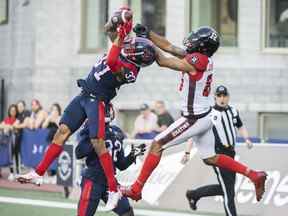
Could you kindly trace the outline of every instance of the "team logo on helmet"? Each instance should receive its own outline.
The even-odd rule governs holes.
[[[198,60],[198,57],[197,56],[193,56],[191,59],[192,64],[196,64]]]
[[[186,48],[187,53],[199,52],[209,57],[213,55],[217,50],[220,44],[220,37],[219,35],[213,28],[209,27],[201,27],[195,31],[193,31],[189,34],[187,38],[184,39],[183,44]]]
[[[133,37],[135,38],[130,38],[124,41],[124,43],[123,47],[121,51],[122,56],[124,57],[130,62],[134,64],[139,67],[143,67],[151,65],[155,60],[156,58],[156,54],[155,49],[153,43],[149,40],[145,38],[137,37]]]

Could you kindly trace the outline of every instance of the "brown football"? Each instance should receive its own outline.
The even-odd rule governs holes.
[[[130,21],[133,17],[133,12],[130,10],[124,10],[124,16],[126,20],[126,22]]]
[[[126,10],[127,9],[123,10],[119,10],[115,12],[114,13],[111,18],[111,21],[114,26],[119,26],[117,25],[125,23],[129,21],[133,18],[133,12],[130,10]]]

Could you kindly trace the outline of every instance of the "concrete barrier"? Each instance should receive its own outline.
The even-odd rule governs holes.
[[[278,144],[255,144],[254,149],[248,150],[243,144],[236,147],[237,154],[236,159],[246,164],[250,167],[254,169],[267,171],[269,175],[264,196],[261,202],[256,202],[253,184],[245,177],[238,175],[235,187],[236,194],[235,199],[239,215],[284,216],[288,215],[288,145]],[[185,166],[179,163],[183,154],[184,144],[170,149],[166,151],[159,165],[145,186],[143,192],[143,200],[134,205],[141,207],[181,210],[189,210],[188,202],[186,201],[185,194],[186,190],[213,183],[217,183],[216,175],[211,167],[205,165],[198,156],[196,148],[192,153],[191,161]],[[199,202],[198,209],[198,213],[220,213],[225,214],[221,197],[204,198]],[[122,184],[130,184],[135,180],[142,165],[141,160],[127,170],[121,173],[117,177]]]

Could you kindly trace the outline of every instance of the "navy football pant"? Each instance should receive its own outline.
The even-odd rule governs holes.
[[[86,118],[88,119],[89,134],[90,138],[98,138],[105,139],[105,103],[84,93],[81,93],[72,99],[72,100],[66,108],[60,121],[60,124],[64,124],[68,126],[72,133],[73,133],[82,125]]]
[[[106,204],[107,200],[107,186],[102,184],[97,183],[87,178],[83,177],[82,179],[81,186],[81,194],[80,199],[78,205],[78,216],[93,216],[95,213],[99,204],[100,200],[104,201]],[[122,197],[119,201],[117,207],[113,210],[117,215],[121,216],[130,211],[132,207],[130,205],[127,197]]]

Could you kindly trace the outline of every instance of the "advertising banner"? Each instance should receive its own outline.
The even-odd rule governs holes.
[[[64,148],[58,159],[57,176],[57,184],[65,186],[73,186],[73,165],[74,161],[73,154],[73,145],[69,145],[66,144],[65,143]]]
[[[260,216],[272,216],[276,215],[281,216],[286,216],[288,211],[288,145],[279,144],[255,144],[253,150],[249,150],[243,145],[236,146],[236,159],[256,170],[265,170],[268,174],[268,178],[266,186],[266,191],[261,202],[257,202],[255,196],[254,186],[248,178],[237,174],[237,178],[235,186],[235,201],[239,215]],[[212,167],[205,165],[199,157],[196,149],[191,153],[192,158],[184,167],[180,162],[183,152],[184,147],[176,147],[175,149],[169,150],[163,155],[162,160],[145,186],[143,192],[143,198],[141,202],[137,202],[137,206],[161,208],[164,209],[190,210],[185,195],[187,189],[194,189],[209,184],[217,184],[218,182]],[[224,214],[223,201],[222,197],[210,197],[199,200],[197,213],[215,213]],[[118,178],[122,184],[131,184],[135,180],[142,165],[141,161],[119,175]]]

